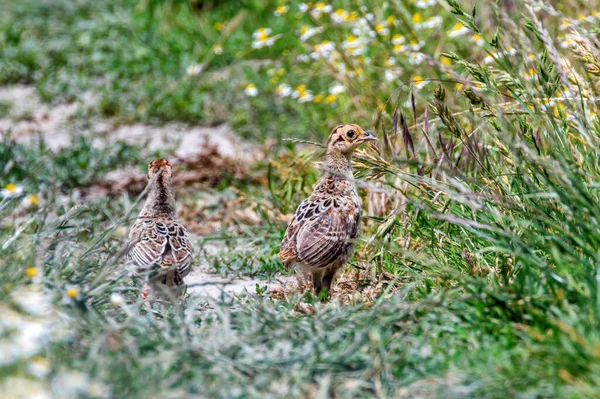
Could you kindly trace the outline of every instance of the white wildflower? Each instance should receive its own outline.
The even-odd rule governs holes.
[[[370,32],[370,25],[366,18],[360,18],[354,25],[351,31],[353,35],[358,36],[362,35],[364,33]]]
[[[469,29],[465,27],[462,23],[456,23],[452,28],[449,34],[448,33],[448,37],[453,38],[461,36],[468,33]]]
[[[443,20],[442,17],[438,16],[428,18],[423,24],[423,27],[429,29],[433,29],[438,27],[441,26]]]
[[[9,183],[1,190],[0,191],[0,196],[3,198],[10,198],[20,196],[23,192],[24,190],[22,186],[14,185],[16,184]]]
[[[307,90],[299,94],[298,101],[298,102],[303,103],[312,101],[314,97],[313,96],[312,92],[309,90]]]
[[[385,80],[388,81],[392,81],[396,79],[397,78],[396,73],[394,73],[391,69],[390,71],[389,69],[385,71],[384,76]]]
[[[428,82],[421,77],[419,76],[414,76],[412,82],[413,80],[414,86],[415,88],[420,89],[424,87],[427,83]]]
[[[353,56],[357,56],[363,54],[364,50],[364,42],[360,39],[355,36],[350,35],[342,44],[342,48],[346,51],[346,53]]]
[[[307,25],[303,25],[300,29],[300,40],[302,41],[306,41],[317,34],[323,32],[324,28],[322,27],[311,27]]]
[[[346,89],[344,85],[338,83],[330,87],[328,91],[329,93],[337,96],[338,95],[346,91]]]
[[[264,47],[268,47],[272,46],[279,37],[277,36],[269,36],[272,29],[263,27],[258,29],[253,33],[253,37],[254,41],[252,43],[252,48],[259,49]]]
[[[193,64],[189,66],[188,66],[186,70],[187,75],[191,76],[195,76],[201,73],[203,69],[203,66],[200,64]]]
[[[39,205],[39,197],[35,194],[28,194],[22,199],[21,203],[23,207],[28,208],[34,207]]]
[[[414,51],[418,51],[425,45],[425,41],[421,41],[417,42],[416,40],[411,40],[410,45],[409,43],[409,48]]]
[[[281,16],[287,13],[289,9],[289,7],[284,5],[279,5],[274,12],[274,15],[277,16]]]
[[[327,59],[332,53],[335,49],[334,43],[326,40],[321,43],[317,44],[313,47],[313,51],[310,55],[312,59],[316,60],[321,59]]]
[[[324,3],[322,2],[318,2],[310,12],[311,16],[315,18],[320,18],[321,14],[326,13],[330,13],[332,10],[332,6]]]
[[[424,59],[425,59],[425,55],[422,53],[418,52],[414,52],[409,55],[408,60],[411,65],[417,65],[421,64]]]
[[[403,44],[406,40],[405,37],[399,34],[395,34],[392,38],[392,44],[397,45]]]
[[[125,299],[122,294],[116,293],[112,293],[110,297],[110,304],[116,307],[123,305],[125,303]]]
[[[480,46],[483,46],[485,43],[485,41],[482,36],[478,35],[479,34],[475,34],[471,36],[471,40],[476,44]]]
[[[256,85],[252,83],[250,83],[245,87],[244,92],[247,96],[252,97],[254,97],[258,95],[258,91]]]
[[[330,14],[331,21],[335,24],[341,24],[347,21],[349,16],[348,12],[342,9],[337,9],[336,11]]]
[[[283,83],[284,84],[280,84],[276,89],[276,92],[279,96],[284,97],[288,97],[291,95],[292,91],[291,87],[287,84]]]
[[[574,47],[575,43],[571,36],[572,35],[568,35],[565,37],[560,38],[560,47],[564,49]]]
[[[415,2],[415,6],[419,8],[425,9],[429,7],[433,6],[437,4],[437,0],[418,0]]]
[[[559,30],[562,30],[560,31],[571,29],[577,26],[578,25],[578,21],[567,19],[563,19],[565,20],[562,20],[559,26]]]
[[[388,28],[386,23],[380,23],[375,26],[375,31],[378,35],[385,36],[389,34],[390,32]]]

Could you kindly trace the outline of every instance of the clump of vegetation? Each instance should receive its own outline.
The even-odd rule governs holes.
[[[298,291],[276,297],[262,289],[231,304],[212,301],[208,312],[202,299],[190,297],[177,306],[149,308],[139,297],[139,288],[122,267],[125,233],[135,201],[125,196],[112,196],[76,205],[68,190],[94,180],[93,166],[102,173],[146,159],[145,150],[127,146],[98,150],[83,141],[57,154],[39,146],[4,141],[0,161],[1,202],[0,253],[0,354],[0,390],[22,396],[58,392],[65,397],[266,397],[598,397],[600,217],[598,151],[600,147],[598,13],[569,1],[554,5],[520,1],[478,9],[453,1],[316,3],[224,2],[209,10],[175,2],[66,2],[51,6],[35,0],[11,4],[0,18],[0,82],[33,83],[44,99],[71,100],[87,90],[100,90],[99,113],[129,120],[208,122],[229,119],[240,132],[259,141],[270,137],[323,138],[329,125],[350,121],[377,128],[380,149],[359,151],[353,163],[367,215],[363,237],[347,274],[360,279],[357,296],[327,304],[312,303]],[[276,256],[286,217],[317,179],[305,147],[285,141],[250,173],[266,176],[215,189],[228,200],[202,208],[209,212],[246,210],[233,219],[222,217],[223,229],[199,242],[225,241],[228,255],[199,255],[218,269],[269,276],[282,271]],[[380,286],[373,297],[360,297],[364,287]],[[196,197],[183,199],[190,213]]]

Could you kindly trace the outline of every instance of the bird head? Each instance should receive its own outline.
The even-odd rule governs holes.
[[[327,153],[338,152],[348,156],[362,144],[371,141],[377,141],[377,138],[371,133],[362,129],[361,127],[355,124],[341,124],[332,129],[327,145]]]
[[[148,178],[151,179],[160,173],[162,173],[164,177],[171,179],[173,174],[171,165],[168,160],[163,159],[159,159],[151,162],[148,167]]]

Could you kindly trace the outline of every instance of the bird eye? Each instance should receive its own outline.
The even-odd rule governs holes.
[[[354,138],[356,134],[354,130],[349,130],[346,134],[348,138]]]

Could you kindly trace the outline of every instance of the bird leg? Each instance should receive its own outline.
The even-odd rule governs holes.
[[[321,271],[316,271],[311,274],[313,286],[317,298],[322,290],[322,279],[323,275]]]
[[[324,302],[328,300],[331,292],[331,286],[335,275],[335,271],[327,271],[324,273],[321,272],[317,273],[313,273],[312,277],[313,279],[313,284],[316,296],[319,300]]]
[[[322,279],[322,283],[323,289],[327,289],[327,294],[330,295],[331,293],[331,288],[335,275],[335,271],[327,271],[324,275]]]

